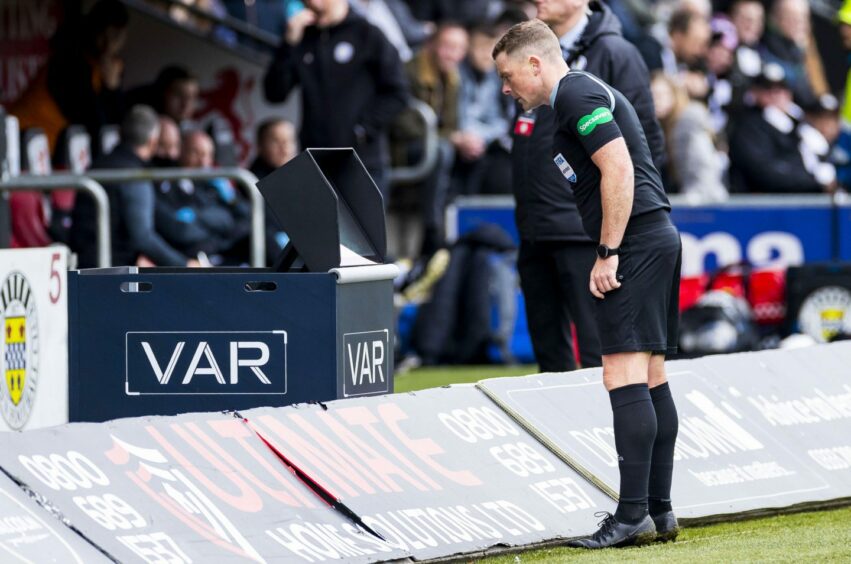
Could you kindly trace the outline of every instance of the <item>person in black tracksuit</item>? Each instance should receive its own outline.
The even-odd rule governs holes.
[[[556,127],[552,107],[542,106],[530,112],[519,113],[515,125],[512,155],[513,173],[513,189],[516,201],[516,220],[521,242],[518,259],[518,269],[526,304],[527,320],[536,358],[542,372],[562,372],[577,368],[570,336],[570,321],[576,326],[581,366],[600,366],[600,345],[594,318],[592,297],[588,289],[588,277],[595,259],[595,244],[584,231],[573,192],[565,187],[563,177],[551,159],[552,138]],[[620,90],[635,107],[652,153],[655,166],[661,168],[665,153],[663,134],[655,116],[649,85],[649,74],[637,49],[622,37],[619,22],[610,9],[594,0],[588,5],[589,15],[579,39],[566,50],[562,39],[562,50],[571,68],[588,71]]]
[[[303,113],[299,144],[303,149],[315,147],[354,147],[387,202],[389,156],[386,135],[387,125],[406,105],[408,94],[407,82],[397,51],[380,30],[349,9],[347,0],[328,0],[314,6],[310,0],[305,0],[306,9],[293,16],[288,23],[287,31],[264,78],[265,95],[269,102],[284,102],[295,86],[301,86]]]

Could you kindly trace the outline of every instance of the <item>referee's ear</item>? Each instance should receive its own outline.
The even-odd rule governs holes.
[[[538,55],[530,54],[528,57],[528,63],[532,69],[533,75],[537,77],[541,74],[542,63],[542,59]]]

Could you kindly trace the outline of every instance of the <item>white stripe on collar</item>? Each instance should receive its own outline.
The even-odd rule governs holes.
[[[615,97],[610,87],[605,83],[601,80],[595,76],[587,72],[582,71],[570,70],[569,73],[580,74],[586,76],[599,84],[607,93],[610,99],[610,111],[614,112],[616,103]]]

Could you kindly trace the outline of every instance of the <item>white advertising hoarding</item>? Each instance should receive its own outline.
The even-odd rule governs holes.
[[[35,249],[0,249],[0,323],[3,333],[0,344],[0,431],[34,429],[68,422],[68,346],[67,279],[68,249],[60,246]]]

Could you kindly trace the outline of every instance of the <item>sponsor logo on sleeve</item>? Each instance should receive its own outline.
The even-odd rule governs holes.
[[[577,178],[575,173],[571,166],[561,153],[560,153],[553,158],[555,163],[561,172],[568,181],[572,183],[576,183]]]
[[[577,130],[580,135],[586,136],[592,133],[597,126],[600,125],[611,122],[613,120],[613,116],[610,110],[604,107],[598,107],[590,114],[583,116],[577,123]]]

